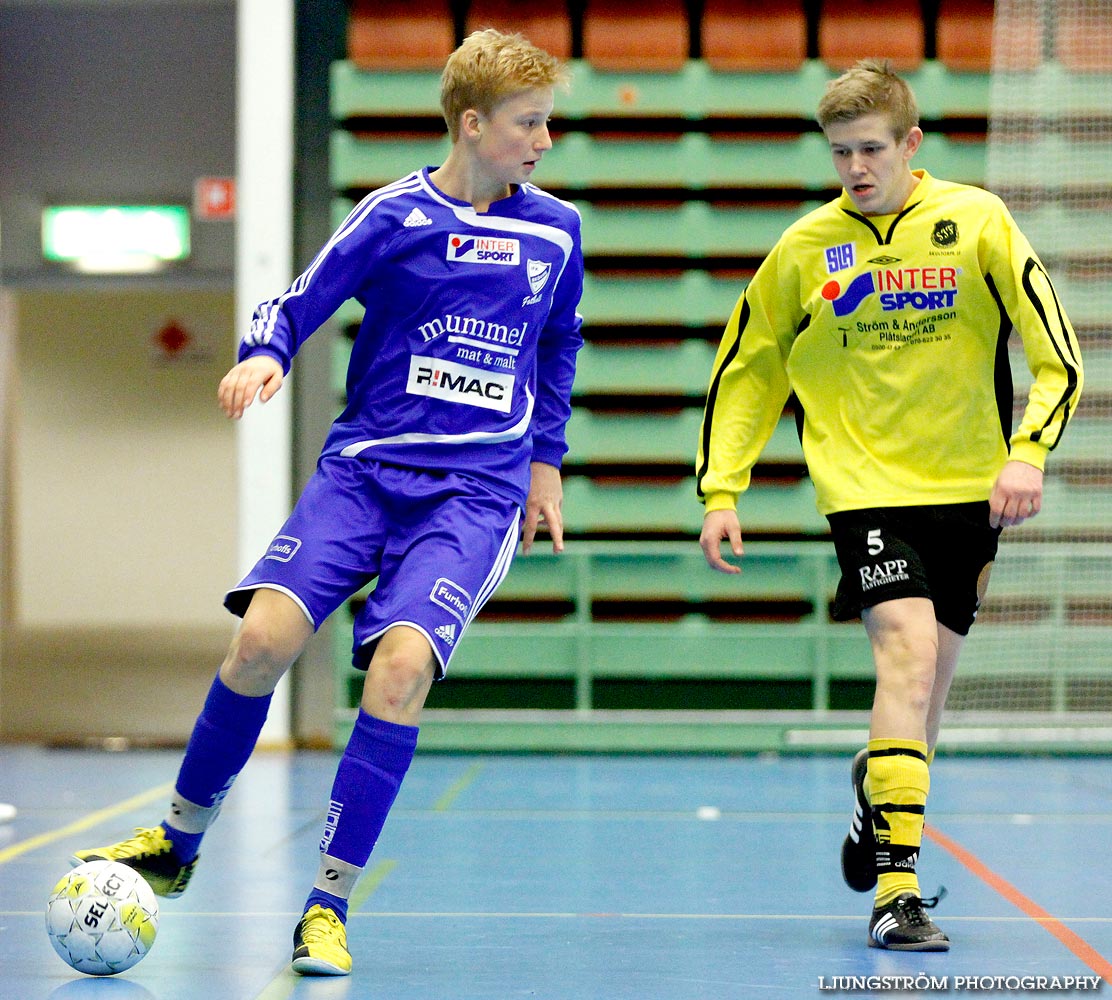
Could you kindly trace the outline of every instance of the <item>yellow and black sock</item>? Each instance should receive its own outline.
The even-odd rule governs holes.
[[[872,739],[868,743],[869,754],[866,787],[871,806],[873,826],[877,841],[877,868],[878,878],[875,906],[884,906],[906,891],[921,895],[915,870],[921,845],[926,801],[930,785],[926,744],[916,740]]]

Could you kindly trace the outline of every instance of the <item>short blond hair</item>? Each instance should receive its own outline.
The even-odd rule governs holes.
[[[919,111],[914,95],[907,83],[893,71],[888,60],[863,59],[827,85],[825,93],[818,105],[816,120],[823,130],[834,124],[845,124],[874,113],[887,115],[896,139],[901,139],[919,124]]]
[[[460,129],[460,115],[470,107],[487,116],[504,99],[520,91],[543,87],[554,87],[567,82],[567,70],[558,59],[533,44],[520,34],[505,34],[491,27],[470,34],[448,59],[441,77],[440,103],[451,141],[457,141]]]

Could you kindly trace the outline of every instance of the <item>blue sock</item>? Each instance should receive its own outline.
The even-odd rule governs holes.
[[[214,679],[202,710],[194,726],[178,775],[170,813],[163,825],[176,853],[183,862],[189,862],[196,856],[205,829],[215,815],[236,777],[252,753],[268,712],[272,695],[257,697],[239,695],[228,688],[217,675]]]
[[[305,904],[303,912],[307,912],[312,906],[317,905],[333,910],[341,922],[346,924],[348,911],[348,900],[344,898],[314,887],[310,893]]]
[[[325,830],[320,845],[322,855],[321,872],[306,903],[305,910],[318,903],[331,908],[346,920],[348,885],[342,897],[321,887],[325,873],[329,868],[329,858],[342,862],[344,881],[353,884],[356,873],[365,867],[412,760],[417,742],[418,728],[396,724],[375,718],[360,710],[351,736],[339,763],[332,790]]]

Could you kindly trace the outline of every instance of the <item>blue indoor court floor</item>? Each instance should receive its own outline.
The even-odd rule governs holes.
[[[43,927],[43,905],[73,849],[109,843],[161,818],[180,755],[175,751],[115,752],[0,746],[0,799],[17,805],[18,817],[0,830],[0,996],[5,1000],[472,1000],[658,1000],[959,995],[958,977],[999,980],[1004,987],[984,996],[1030,995],[1034,977],[1104,977],[1103,993],[1112,986],[1112,761],[1105,758],[939,757],[933,768],[928,840],[918,867],[925,895],[944,884],[949,894],[933,915],[954,943],[945,954],[887,953],[865,946],[870,897],[852,893],[841,881],[838,858],[851,807],[849,755],[836,756],[482,756],[419,754],[355,896],[348,928],[356,970],[347,979],[299,978],[288,971],[291,933],[317,866],[317,847],[336,758],[328,752],[258,752],[244,770],[203,846],[200,866],[185,896],[162,902],[160,930],[152,952],[118,978],[94,979],[71,971],[53,952]],[[948,990],[855,989],[855,983],[895,985],[923,973]],[[1054,991],[1054,996],[1092,995],[1091,990]]]

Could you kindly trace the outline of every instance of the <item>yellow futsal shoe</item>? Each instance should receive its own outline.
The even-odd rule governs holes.
[[[302,975],[350,975],[352,968],[352,960],[347,948],[345,926],[333,910],[317,905],[311,907],[304,915],[295,930],[293,940],[294,947],[292,963],[293,970]]]
[[[133,838],[106,847],[76,851],[70,858],[71,865],[75,866],[89,861],[108,860],[119,862],[132,868],[145,879],[157,895],[169,898],[176,898],[184,893],[195,869],[198,858],[183,864],[174,850],[173,845],[166,837],[164,828],[160,825],[152,828],[136,828]]]

